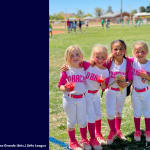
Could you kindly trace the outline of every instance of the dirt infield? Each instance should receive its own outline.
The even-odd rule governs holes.
[[[65,32],[63,31],[55,31],[54,29],[53,33],[54,35],[57,34],[63,34]]]

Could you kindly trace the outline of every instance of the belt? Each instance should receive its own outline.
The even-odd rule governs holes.
[[[78,95],[68,94],[69,97],[74,98],[82,98],[86,95],[84,94],[86,93]]]
[[[132,88],[134,88],[136,92],[144,92],[148,90],[150,88],[148,87],[142,89],[139,89],[135,87]]]
[[[115,88],[111,87],[110,89],[116,91],[120,91],[120,88]]]
[[[90,93],[94,94],[98,92],[98,90],[93,90],[95,91],[88,90],[88,93]]]

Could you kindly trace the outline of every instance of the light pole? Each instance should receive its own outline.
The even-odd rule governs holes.
[[[121,22],[122,20],[122,0],[121,1],[121,6],[120,10],[121,16]]]

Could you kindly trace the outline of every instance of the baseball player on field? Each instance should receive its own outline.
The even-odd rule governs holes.
[[[135,128],[134,139],[137,141],[141,141],[140,121],[141,115],[143,115],[145,119],[145,128],[146,141],[149,142],[150,142],[150,84],[149,86],[150,80],[150,60],[147,60],[146,57],[148,53],[148,47],[146,43],[141,41],[139,41],[135,43],[133,47],[133,56],[134,54],[133,63],[133,78],[132,103],[134,115],[134,120]]]
[[[126,45],[124,41],[120,40],[116,40],[111,43],[112,60],[111,60],[107,63],[107,67],[109,71],[109,87],[106,91],[106,109],[108,122],[110,129],[109,136],[108,134],[107,140],[107,144],[112,144],[116,136],[122,139],[126,139],[125,138],[121,131],[122,111],[127,93],[127,86],[129,86],[132,81],[132,67],[130,59],[127,58],[129,57],[125,57],[126,49]]]
[[[107,49],[105,46],[97,44],[93,47],[92,51],[89,65],[86,70],[86,84],[88,91],[86,96],[87,104],[87,108],[88,124],[88,128],[90,136],[90,140],[89,140],[94,150],[96,150],[100,149],[100,147],[99,142],[101,145],[106,143],[103,136],[101,132],[101,116],[102,118],[101,111],[101,100],[99,91],[100,87],[103,91],[107,86],[108,85],[109,73],[109,72],[107,68],[103,66],[107,58]]]
[[[91,147],[88,140],[87,139],[87,126],[86,107],[86,102],[85,98],[86,90],[85,80],[86,80],[85,74],[85,70],[81,66],[80,64],[83,60],[83,55],[79,47],[75,45],[71,46],[70,46],[66,49],[65,56],[66,64],[68,65],[68,69],[66,72],[62,72],[61,75],[59,82],[59,87],[62,92],[63,90],[63,107],[67,117],[67,124],[69,140],[69,145],[70,149],[77,150],[81,150],[82,148],[79,144],[75,136],[75,125],[78,124],[80,132],[81,138],[81,143],[83,147],[83,149],[87,150],[91,150]]]

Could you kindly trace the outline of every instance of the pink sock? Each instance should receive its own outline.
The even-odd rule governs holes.
[[[95,139],[95,123],[88,123],[88,128],[90,136],[91,139]]]
[[[134,122],[136,131],[140,131],[140,118],[135,118],[134,116]]]
[[[115,119],[111,120],[108,119],[108,123],[111,131],[115,132],[116,131],[115,126]]]
[[[115,120],[115,126],[116,130],[120,130],[121,122],[121,118],[120,117],[116,117]]]
[[[145,118],[145,125],[146,131],[150,131],[150,118]]]
[[[81,139],[87,139],[87,127],[83,128],[78,129],[80,130]]]
[[[75,130],[68,130],[69,141],[70,140],[72,142],[76,141],[75,134]]]
[[[95,125],[96,135],[100,135],[101,131],[101,120],[97,120],[96,122],[95,120]]]

